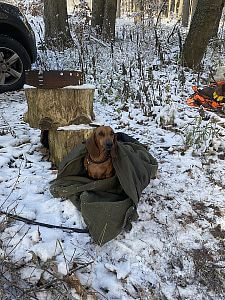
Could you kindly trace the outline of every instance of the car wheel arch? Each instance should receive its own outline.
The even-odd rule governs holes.
[[[25,34],[15,26],[11,24],[4,22],[0,22],[0,35],[3,35],[13,39],[23,45],[30,57],[31,61],[33,60],[32,56],[32,52],[28,42]]]

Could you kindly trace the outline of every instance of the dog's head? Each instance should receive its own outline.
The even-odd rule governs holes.
[[[116,153],[116,145],[117,139],[116,141],[116,136],[112,128],[108,126],[100,126],[95,130],[93,134],[86,142],[86,147],[89,153],[92,157],[97,157],[103,152],[110,152],[112,157],[115,157]]]

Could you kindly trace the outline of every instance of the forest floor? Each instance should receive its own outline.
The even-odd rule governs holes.
[[[177,30],[174,24],[162,23],[158,28],[160,47],[155,47],[155,37],[153,28],[149,27],[145,32],[130,22],[122,22],[118,26],[118,39],[113,47],[88,33],[83,38],[81,43],[78,38],[75,50],[62,53],[48,52],[47,60],[52,62],[52,66],[74,62],[74,69],[80,52],[82,53],[87,82],[96,85],[94,110],[96,115],[100,117],[104,125],[109,125],[116,131],[123,131],[148,146],[150,153],[157,159],[159,166],[158,175],[143,192],[138,208],[139,219],[133,225],[130,232],[122,232],[118,237],[101,247],[94,244],[90,236],[86,234],[69,233],[61,230],[32,226],[0,216],[0,281],[1,285],[0,292],[2,299],[45,299],[96,299],[223,299],[225,292],[224,280],[225,272],[225,179],[224,175],[225,163],[225,114],[206,111],[200,114],[198,109],[188,107],[184,101],[192,94],[192,84],[203,84],[202,78],[208,79],[210,70],[225,64],[224,52],[224,44],[212,43],[205,56],[202,73],[196,73],[179,65],[179,47]],[[81,214],[70,202],[55,198],[49,193],[49,182],[56,177],[44,149],[40,143],[40,130],[30,128],[23,120],[23,115],[27,109],[24,91],[0,94],[0,209],[42,222],[67,226],[85,227]],[[39,68],[44,60],[45,53],[40,51]],[[225,31],[221,28],[221,41]]]

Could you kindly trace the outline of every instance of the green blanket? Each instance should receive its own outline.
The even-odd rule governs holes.
[[[52,183],[50,189],[54,197],[60,197],[71,200],[74,205],[80,210],[91,235],[96,243],[102,245],[116,237],[122,230],[131,228],[131,221],[137,219],[137,213],[136,209],[143,189],[149,184],[151,178],[155,177],[157,169],[157,162],[140,143],[126,142],[118,142],[118,149],[116,158],[113,163],[116,175],[110,178],[96,181],[88,178],[83,162],[86,152],[85,144],[81,144],[75,148],[62,162],[59,167],[59,172],[57,177]]]

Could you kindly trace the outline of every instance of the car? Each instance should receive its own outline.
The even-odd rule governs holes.
[[[37,55],[37,51],[35,37],[34,33],[30,25],[25,17],[13,1],[0,1],[0,93],[16,90],[22,88],[25,82],[25,70],[31,69],[31,64],[35,62]]]

